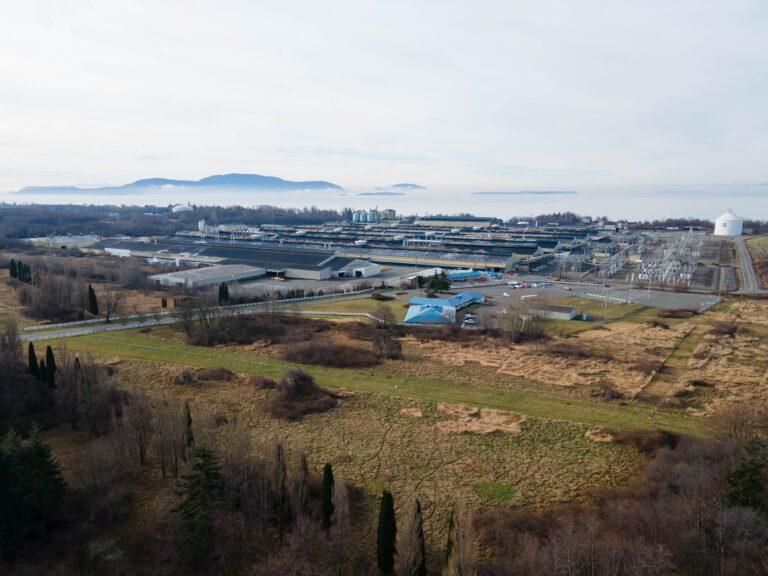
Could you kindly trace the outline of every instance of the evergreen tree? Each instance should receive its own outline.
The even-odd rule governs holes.
[[[377,535],[377,563],[382,574],[388,575],[393,573],[396,550],[396,522],[394,508],[393,497],[389,491],[385,490],[382,495],[379,513]]]
[[[40,360],[39,365],[39,378],[41,382],[47,383],[49,380],[46,367],[45,360]]]
[[[95,292],[91,284],[88,284],[88,309],[91,314],[98,317],[99,313],[98,300],[97,300]]]
[[[763,453],[764,444],[758,439],[753,437],[746,444],[745,453],[733,469],[728,472],[726,476],[725,502],[729,506],[751,507],[759,511],[765,511],[765,475],[766,457]]]
[[[229,296],[228,285],[225,283],[221,283],[219,286],[219,294],[218,298],[220,303],[224,302],[229,300]]]
[[[49,370],[55,373],[57,369],[53,351],[49,344],[46,348],[46,365]]]
[[[46,357],[45,361],[46,367],[46,379],[44,380],[52,389],[55,385],[55,381],[56,373],[57,369],[53,351],[51,346],[47,346],[46,351]]]
[[[333,503],[334,483],[334,478],[331,464],[327,463],[324,467],[323,472],[322,495],[321,507],[322,513],[322,525],[325,529],[329,529],[332,523],[332,518],[335,507]]]
[[[29,440],[24,444],[18,434],[10,430],[0,444],[0,548],[6,557],[12,557],[19,552],[24,538],[43,535],[56,517],[65,492],[65,484],[59,467],[51,453],[50,447],[41,441],[38,428],[33,426]]]
[[[191,449],[194,444],[194,436],[192,424],[192,420],[190,408],[188,402],[185,401],[183,410],[184,432],[185,445],[187,449]]]
[[[16,279],[18,276],[18,270],[16,262],[14,259],[11,259],[9,265],[9,274],[11,278]]]
[[[39,379],[40,377],[40,369],[36,355],[33,343],[30,341],[28,348],[28,362],[29,370],[30,374]]]
[[[202,443],[194,448],[192,455],[191,472],[182,478],[180,493],[184,500],[173,510],[180,515],[182,523],[182,531],[180,543],[180,551],[183,557],[196,564],[204,563],[212,554],[214,541],[213,540],[212,521],[213,511],[218,495],[218,487],[220,476],[218,463],[212,450]]]

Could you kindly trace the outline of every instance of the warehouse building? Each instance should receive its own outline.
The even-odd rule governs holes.
[[[540,316],[547,319],[556,320],[572,320],[576,317],[577,313],[576,309],[572,307],[552,305],[542,305],[537,307],[537,311]]]
[[[468,228],[489,228],[493,225],[497,225],[502,222],[496,218],[470,217],[472,216],[462,217],[457,217],[449,216],[443,217],[435,216],[433,217],[425,217],[417,218],[414,223],[418,226],[445,227]]]
[[[364,259],[344,256],[329,250],[292,249],[277,247],[266,247],[236,243],[203,243],[187,241],[163,241],[141,242],[118,240],[105,240],[88,247],[89,250],[127,257],[142,257],[154,262],[174,262],[178,265],[183,263],[195,266],[202,264],[217,265],[239,264],[264,269],[267,276],[291,279],[325,280],[337,277],[350,278],[350,277],[367,278],[381,273],[381,267]]]
[[[178,271],[150,276],[150,280],[162,286],[169,286],[191,288],[197,288],[224,283],[244,282],[262,277],[266,274],[266,269],[243,265],[222,265]]]

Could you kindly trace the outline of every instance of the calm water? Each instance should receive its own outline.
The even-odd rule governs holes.
[[[743,186],[629,187],[607,190],[577,190],[575,194],[534,193],[496,194],[476,194],[466,190],[430,189],[411,191],[401,196],[361,196],[355,191],[246,192],[237,190],[202,191],[182,188],[157,188],[142,194],[111,195],[76,192],[72,194],[0,194],[0,200],[19,203],[149,205],[161,206],[180,203],[254,206],[264,204],[288,207],[314,206],[337,209],[347,207],[357,209],[392,208],[403,214],[444,214],[471,213],[480,216],[494,216],[504,218],[554,212],[572,211],[578,214],[596,216],[604,215],[616,219],[642,220],[670,217],[692,217],[713,219],[729,208],[744,217],[768,220],[768,184]]]

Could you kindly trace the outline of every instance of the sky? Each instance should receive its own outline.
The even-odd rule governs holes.
[[[195,179],[218,173],[251,172],[298,180],[322,178],[358,190],[400,182],[470,190],[576,189],[621,186],[724,185],[768,182],[768,7],[766,0],[666,0],[342,1],[133,0],[129,1],[4,0],[0,20],[0,192],[32,185],[112,185],[149,177]]]

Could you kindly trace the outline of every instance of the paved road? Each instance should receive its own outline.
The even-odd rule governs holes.
[[[175,324],[181,322],[175,314],[170,313],[157,317],[149,317],[145,314],[143,319],[137,319],[135,315],[115,318],[112,323],[74,324],[69,326],[62,324],[59,328],[45,331],[31,331],[20,334],[20,339],[24,342],[66,338],[80,336],[102,332],[116,331]],[[219,307],[214,309],[219,315],[249,315],[267,311],[267,303],[261,303],[240,307],[229,306]],[[346,294],[320,299],[313,301],[320,303],[360,299],[366,295],[365,293],[360,294]],[[295,300],[275,302],[276,307],[280,312],[293,313],[307,313],[303,311],[292,309],[299,302]],[[370,316],[364,314],[342,313],[336,314],[328,313],[328,315]]]
[[[740,237],[736,237],[735,242],[739,256],[742,273],[742,280],[743,284],[738,292],[741,294],[756,294],[761,292],[757,278],[757,274],[753,262],[746,245],[744,238]]]

